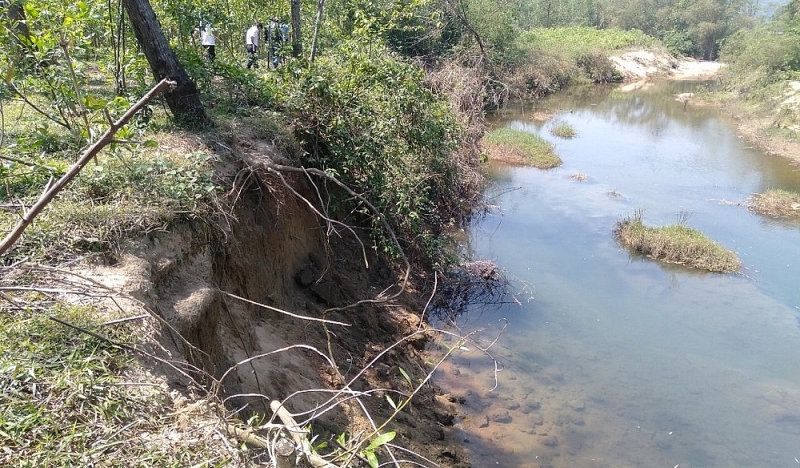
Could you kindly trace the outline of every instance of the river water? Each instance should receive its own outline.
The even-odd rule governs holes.
[[[463,241],[467,260],[491,260],[502,268],[509,280],[512,294],[497,303],[474,305],[451,325],[464,333],[475,332],[474,341],[461,347],[435,377],[444,390],[466,399],[457,425],[476,467],[800,467],[800,224],[775,221],[747,211],[747,196],[773,187],[800,191],[800,172],[789,161],[762,153],[737,134],[734,126],[716,109],[690,101],[685,107],[673,95],[694,90],[698,83],[664,82],[631,93],[608,88],[573,89],[530,107],[507,110],[493,117],[493,123],[536,133],[552,142],[564,165],[550,171],[492,164],[486,198],[495,207],[471,223]],[[689,225],[739,254],[744,266],[741,275],[707,274],[632,256],[612,239],[614,223],[642,208],[646,225],[674,224],[683,216]],[[573,139],[558,139],[549,130],[557,122],[570,124],[578,133]]]

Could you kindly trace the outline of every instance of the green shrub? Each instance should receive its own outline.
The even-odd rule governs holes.
[[[538,28],[521,33],[518,39],[518,43],[523,50],[537,49],[546,51],[566,57],[576,58],[589,54],[604,54],[631,47],[649,47],[658,45],[658,41],[638,30],[600,29],[589,27],[560,27],[558,28]]]
[[[577,134],[576,130],[572,126],[565,122],[558,120],[551,123],[550,133],[558,137],[568,139],[574,138]]]
[[[319,59],[310,67],[284,67],[269,75],[284,83],[280,88],[279,103],[293,118],[298,139],[307,151],[306,164],[325,170],[368,198],[388,219],[401,238],[422,246],[431,253],[439,249],[434,247],[438,226],[458,217],[461,197],[459,179],[463,169],[453,157],[464,131],[457,121],[448,104],[423,86],[424,73],[420,68],[401,59],[378,45],[366,46],[361,42],[342,41],[335,52]],[[387,251],[393,248],[380,233],[380,223],[373,217],[372,222],[378,245]]]
[[[783,32],[767,26],[752,30],[742,31],[728,39],[722,48],[719,58],[730,65],[728,77],[735,80],[753,71],[757,71],[766,83],[782,78],[782,73],[796,71],[800,71],[800,35],[792,32]]]
[[[590,82],[603,83],[619,81],[623,78],[608,57],[615,51],[631,47],[651,47],[659,45],[657,40],[637,30],[599,29],[588,27],[560,27],[558,28],[538,28],[521,33],[516,40],[516,47],[519,51],[517,60],[498,72],[499,81],[506,84],[508,93],[513,97],[522,99],[539,97],[556,91],[572,83]]]

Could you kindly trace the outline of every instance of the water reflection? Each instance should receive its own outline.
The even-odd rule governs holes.
[[[464,418],[459,423],[477,466],[585,467],[652,466],[682,467],[793,466],[800,457],[800,330],[797,317],[800,312],[800,231],[797,225],[764,220],[745,209],[749,194],[773,187],[800,190],[800,176],[791,164],[752,149],[713,108],[675,102],[674,94],[691,91],[690,83],[660,85],[630,93],[598,88],[571,91],[534,107],[504,112],[495,122],[540,134],[554,143],[565,166],[551,171],[499,166],[489,168],[493,182],[486,195],[500,208],[472,224],[467,248],[471,259],[492,259],[506,269],[520,303],[474,307],[458,320],[461,330],[483,329],[468,351],[460,350],[438,377],[438,383],[447,391],[467,397]],[[743,275],[713,275],[686,271],[628,255],[611,237],[612,224],[640,207],[648,224],[675,223],[678,212],[691,212],[688,223],[739,254],[746,267]],[[564,141],[549,134],[548,122],[531,118],[546,112],[574,127],[579,135]],[[480,352],[502,331],[502,338],[487,353]],[[580,183],[569,176],[580,171],[589,177]]]

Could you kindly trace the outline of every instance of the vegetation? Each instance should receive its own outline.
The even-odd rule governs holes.
[[[714,272],[737,272],[741,268],[741,264],[736,254],[724,248],[708,238],[698,231],[685,225],[686,217],[682,215],[678,224],[660,227],[646,227],[642,220],[643,213],[639,210],[633,215],[617,222],[614,229],[614,236],[620,243],[631,251],[659,260],[669,263],[681,264],[689,267]]]
[[[4,466],[27,467],[91,465],[116,466],[186,466],[216,460],[220,463],[229,463],[240,457],[237,449],[229,450],[219,440],[217,430],[197,430],[201,425],[181,423],[193,418],[210,423],[218,417],[208,406],[184,407],[166,387],[140,382],[141,371],[129,352],[99,337],[103,335],[113,340],[131,343],[135,338],[134,330],[128,323],[101,326],[95,308],[52,304],[47,315],[31,309],[4,310],[0,317],[0,333],[4,338],[0,344],[0,442],[7,449],[0,454],[0,461]],[[15,300],[24,303],[41,303],[45,297],[13,295]],[[84,333],[59,323],[53,319],[65,321],[88,331]]]
[[[481,185],[476,169],[477,147],[463,122],[474,124],[483,104],[477,99],[451,104],[445,95],[436,93],[420,67],[381,42],[402,29],[403,5],[336,4],[321,26],[314,61],[297,53],[278,70],[268,70],[264,59],[256,71],[246,71],[239,38],[252,19],[249,3],[208,1],[202,8],[186,2],[57,2],[46,0],[15,3],[14,15],[0,15],[0,71],[4,79],[0,89],[0,226],[6,234],[49,186],[66,172],[84,150],[152,86],[155,76],[173,75],[152,64],[178,57],[203,107],[181,108],[175,94],[144,108],[38,217],[1,261],[10,288],[25,287],[25,274],[10,275],[29,263],[60,265],[83,257],[113,263],[121,258],[123,239],[174,228],[187,219],[195,226],[212,225],[230,215],[242,189],[235,174],[225,173],[237,164],[231,141],[257,143],[264,158],[318,170],[329,177],[318,179],[320,210],[340,222],[372,232],[373,248],[399,257],[398,246],[412,253],[418,263],[442,270],[452,261],[443,252],[442,228],[462,220]],[[67,298],[43,303],[30,296],[2,292],[0,332],[15,340],[2,347],[0,440],[11,452],[0,454],[3,466],[61,466],[94,464],[150,466],[234,465],[243,452],[223,434],[225,413],[219,398],[198,399],[187,411],[177,407],[179,398],[147,378],[129,390],[127,372],[137,372],[130,348],[117,346],[90,333],[110,334],[91,309],[74,309]],[[341,462],[345,467],[357,452],[375,467],[393,433],[376,429],[374,434],[342,438]],[[139,50],[147,39],[128,18],[152,6],[172,50]],[[216,61],[206,62],[191,34],[198,21],[215,21],[219,31]],[[89,332],[79,333],[49,319],[61,317]],[[411,398],[389,397],[399,413]],[[117,338],[128,342],[143,330],[136,328]],[[275,15],[288,8],[288,2],[271,6]],[[314,15],[307,14],[304,26],[313,24]]]
[[[540,169],[550,169],[561,165],[562,161],[555,153],[553,145],[537,135],[529,132],[504,127],[493,130],[486,135],[485,140],[491,159],[496,160],[530,165]]]
[[[506,87],[498,89],[498,101],[513,98],[535,98],[557,91],[571,84],[588,83],[604,83],[622,81],[622,76],[617,70],[609,56],[618,51],[633,47],[642,47],[651,48],[658,47],[658,41],[636,30],[626,31],[612,28],[602,29],[591,27],[565,26],[549,29],[539,28],[521,32],[515,41],[516,59],[508,61],[496,71],[499,80],[506,84]]]
[[[569,139],[574,138],[577,134],[576,130],[572,126],[565,122],[558,120],[551,122],[550,132],[551,134],[560,138]]]
[[[800,218],[800,195],[799,193],[778,189],[770,189],[763,193],[755,194],[751,199],[749,205],[749,209],[759,214],[779,218]]]
[[[729,65],[725,74],[725,88],[736,101],[732,106],[749,121],[760,119],[767,130],[767,135],[797,140],[797,127],[800,122],[800,99],[798,95],[798,87],[794,85],[800,78],[800,18],[797,1],[793,0],[778,10],[776,17],[770,21],[757,22],[753,27],[739,29],[725,41],[719,57]]]
[[[448,104],[423,85],[424,74],[419,68],[400,59],[379,45],[366,47],[357,41],[343,41],[336,46],[333,56],[320,57],[313,67],[274,75],[284,83],[276,99],[292,118],[296,136],[308,151],[302,161],[308,166],[319,167],[361,193],[372,192],[370,202],[390,220],[401,239],[415,239],[414,246],[423,248],[423,252],[440,268],[446,266],[437,257],[437,242],[442,228],[460,217],[469,208],[461,201],[478,187],[469,185],[469,171],[474,170],[474,161],[458,157],[457,151],[465,133]],[[372,218],[373,232],[382,249],[390,251],[396,246],[380,238],[384,231],[378,219]],[[412,244],[404,241],[404,248],[410,249]]]
[[[531,0],[512,4],[498,0],[435,0],[416,2],[326,2],[278,0],[256,11],[242,0],[177,1],[141,0],[59,2],[54,0],[11,0],[0,11],[0,182],[0,229],[7,233],[52,182],[62,176],[88,146],[161,78],[168,75],[178,86],[139,113],[35,221],[0,263],[10,271],[26,261],[57,265],[83,255],[116,261],[123,239],[169,229],[190,218],[214,225],[215,216],[226,217],[237,200],[236,179],[222,177],[234,152],[229,143],[243,134],[268,145],[283,162],[318,170],[329,177],[315,179],[325,214],[372,233],[372,248],[394,256],[410,250],[419,264],[442,271],[452,264],[442,248],[444,228],[463,220],[482,183],[476,172],[484,106],[500,105],[510,98],[540,96],[576,82],[608,82],[621,79],[606,56],[617,49],[664,44],[673,51],[714,59],[721,45],[733,71],[729,83],[755,96],[763,89],[797,77],[797,0],[793,0],[774,23],[759,25],[744,2],[621,0]],[[92,332],[130,343],[140,330],[100,325],[95,309],[3,291],[0,330],[6,337],[0,360],[0,438],[7,451],[0,455],[0,465],[38,466],[103,464],[182,466],[236,461],[242,453],[209,444],[219,433],[174,439],[165,427],[183,427],[176,397],[157,387],[127,387],[124,374],[135,370],[130,350],[91,334],[70,329],[46,317],[61,317]],[[293,38],[284,66],[270,70],[262,47],[260,69],[246,70],[241,36],[251,23],[273,16],[291,16]],[[716,271],[735,271],[739,262],[694,263],[698,257],[719,253],[719,247],[702,243],[697,233],[679,224],[654,244],[634,244],[630,248],[654,257]],[[484,138],[488,151],[541,168],[557,167],[561,162],[548,142],[527,132],[499,128]],[[390,442],[392,432],[375,431],[371,438],[341,439],[375,466],[377,449]],[[208,21],[218,30],[216,60],[207,61],[192,32]],[[641,216],[621,222],[615,232],[619,238],[659,237],[661,231],[641,226]],[[697,241],[684,255],[671,242],[674,237]],[[574,129],[559,125],[552,132],[565,139],[574,136]],[[211,409],[190,417],[216,417]],[[129,435],[134,428],[153,443]]]

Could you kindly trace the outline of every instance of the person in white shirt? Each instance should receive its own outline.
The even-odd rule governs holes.
[[[263,29],[263,24],[259,22],[249,28],[246,33],[246,49],[249,56],[247,65],[247,69],[253,67],[258,68],[257,58],[259,39],[260,34]]]
[[[213,61],[215,58],[215,32],[216,30],[211,23],[207,23],[204,29],[201,33],[201,44],[206,51],[206,55],[209,61]]]

